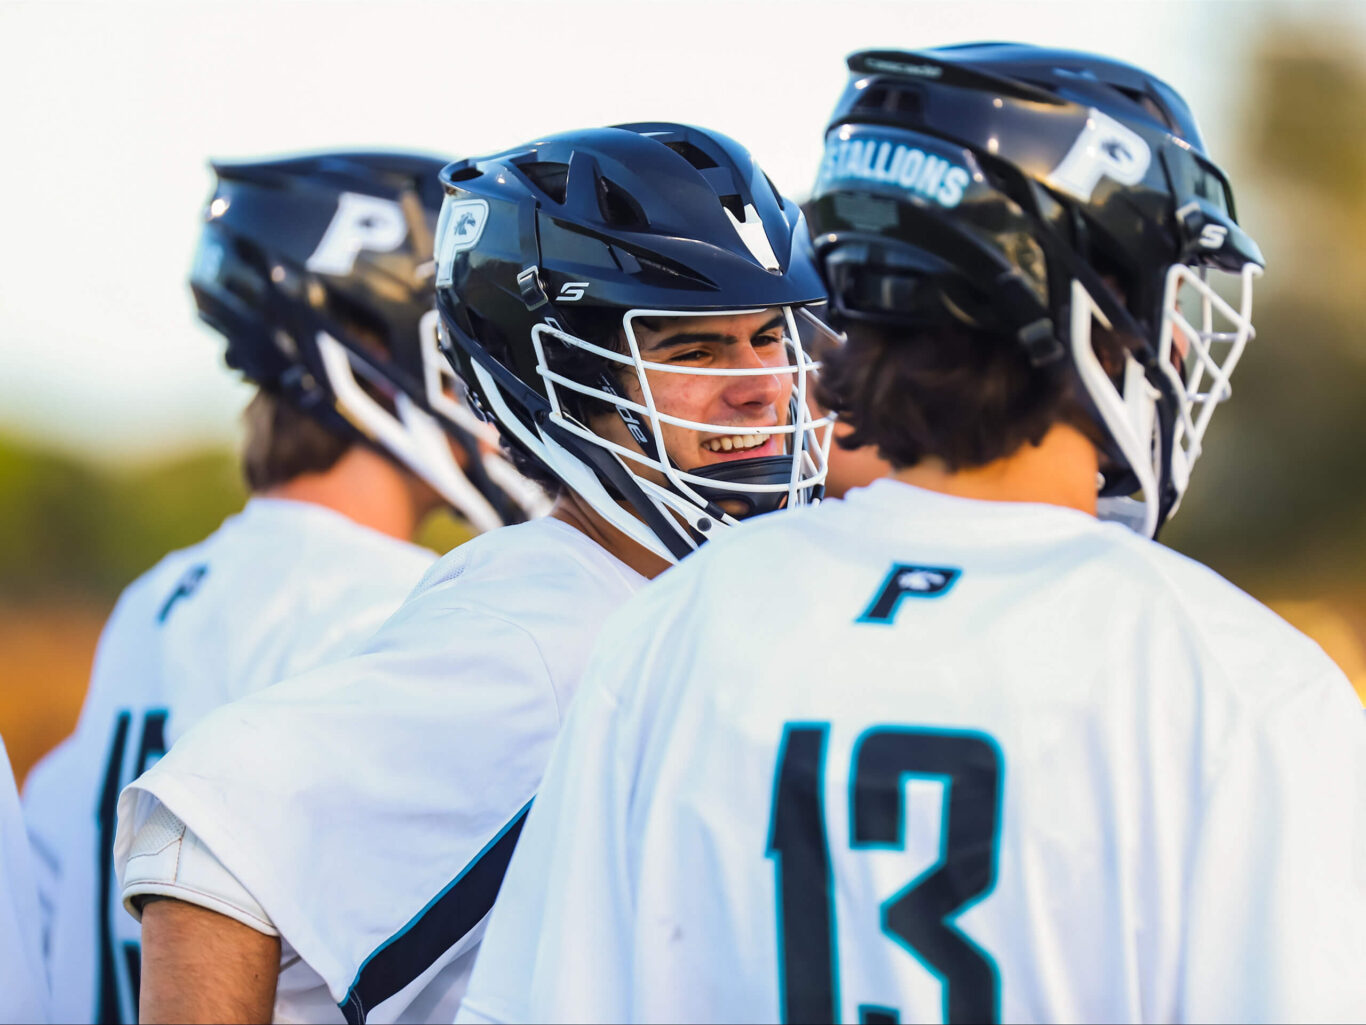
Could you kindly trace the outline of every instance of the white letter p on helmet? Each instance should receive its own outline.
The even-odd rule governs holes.
[[[340,195],[337,211],[315,250],[306,263],[307,269],[314,272],[337,275],[350,273],[361,250],[387,252],[397,249],[407,236],[408,228],[401,209],[397,203],[371,196],[345,192]]]

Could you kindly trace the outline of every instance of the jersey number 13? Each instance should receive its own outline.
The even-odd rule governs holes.
[[[1001,753],[993,740],[983,733],[881,725],[865,731],[855,743],[850,768],[850,849],[905,849],[905,780],[917,776],[942,781],[946,789],[939,861],[880,906],[882,930],[943,982],[945,1022],[999,1022],[999,982],[994,960],[954,926],[953,918],[989,893],[995,884],[1003,771]],[[779,979],[782,1020],[787,1023],[839,1022],[838,968],[831,857],[823,802],[828,723],[788,723],[778,755],[768,851],[774,865],[778,909]],[[865,1025],[888,1025],[900,1019],[897,1009],[861,1003],[858,1016]]]

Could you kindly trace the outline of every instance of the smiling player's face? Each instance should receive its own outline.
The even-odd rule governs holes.
[[[646,376],[656,410],[689,421],[714,425],[719,429],[707,432],[665,423],[660,426],[667,455],[684,472],[730,461],[783,454],[789,450],[787,436],[755,433],[755,429],[789,424],[789,402],[795,382],[786,341],[787,325],[781,310],[776,308],[747,314],[679,317],[635,322],[636,338],[643,361],[685,368],[746,369],[760,372],[737,376],[698,375],[647,369]],[[640,450],[616,412],[595,417],[594,430],[611,441]],[[621,385],[627,399],[644,402],[634,374],[623,374]],[[632,468],[644,478],[663,483],[663,474],[638,464]]]

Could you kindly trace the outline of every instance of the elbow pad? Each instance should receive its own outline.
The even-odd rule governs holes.
[[[222,914],[268,936],[280,935],[266,912],[239,881],[179,818],[163,804],[159,803],[133,838],[123,878],[122,900],[126,909],[140,922],[144,899],[153,895],[169,897]]]

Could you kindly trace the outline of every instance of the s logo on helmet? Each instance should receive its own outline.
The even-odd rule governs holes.
[[[1222,247],[1227,239],[1228,231],[1226,227],[1216,224],[1205,224],[1198,241],[1203,248],[1214,250]]]
[[[338,275],[349,274],[353,269],[360,251],[390,252],[398,248],[408,235],[408,226],[398,203],[368,195],[344,192],[339,197],[337,211],[315,250],[306,263],[307,269],[314,272]]]
[[[1132,186],[1142,181],[1151,163],[1151,151],[1146,141],[1138,134],[1120,122],[1091,107],[1084,127],[1066,155],[1046,179],[1048,184],[1083,201],[1089,201],[1101,178],[1107,177],[1123,185]]]

